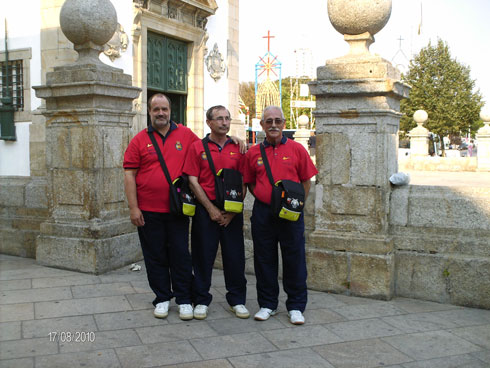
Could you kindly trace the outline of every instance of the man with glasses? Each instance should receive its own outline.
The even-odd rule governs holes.
[[[208,307],[212,300],[210,292],[212,273],[219,242],[221,246],[225,284],[227,291],[226,298],[233,313],[240,318],[249,318],[249,313],[245,306],[246,296],[246,280],[244,275],[245,263],[243,229],[243,214],[227,212],[218,208],[216,203],[215,182],[215,176],[211,169],[203,143],[207,143],[216,172],[224,168],[242,171],[244,155],[240,151],[239,145],[234,143],[227,134],[230,128],[230,112],[223,106],[219,105],[209,108],[206,114],[206,121],[212,132],[202,141],[197,141],[190,148],[183,170],[189,177],[190,186],[199,202],[192,222],[191,239],[192,259],[194,274],[193,290],[194,308],[194,318],[203,319],[207,318]],[[241,196],[245,197],[245,186],[241,190]]]
[[[304,219],[302,213],[297,221],[293,222],[275,217],[272,213],[270,208],[272,187],[267,175],[259,144],[249,149],[245,157],[244,181],[255,198],[251,220],[252,234],[254,249],[254,259],[255,273],[257,280],[257,296],[260,309],[255,315],[255,320],[264,321],[276,313],[278,305],[279,286],[278,281],[278,242],[281,248],[283,271],[283,286],[287,295],[286,306],[291,323],[296,325],[305,323],[303,314],[307,301],[307,289],[306,282],[307,276],[305,254]],[[281,108],[274,106],[269,106],[264,109],[260,123],[266,135],[263,143],[274,181],[283,180],[290,180],[303,184],[306,199],[311,184],[310,179],[318,173],[306,149],[300,144],[285,137],[282,133],[285,126],[285,119]]]

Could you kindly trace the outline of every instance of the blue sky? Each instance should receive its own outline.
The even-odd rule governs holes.
[[[369,50],[390,61],[398,53],[395,62],[404,60],[403,54],[409,59],[430,41],[434,44],[440,38],[448,43],[452,56],[471,68],[471,75],[487,103],[486,108],[490,107],[490,25],[488,18],[490,12],[490,0],[393,0],[392,12],[388,24],[375,37],[375,42]],[[255,62],[267,51],[267,40],[261,38],[270,30],[272,35],[277,36],[271,42],[271,50],[283,64],[283,78],[295,73],[294,49],[311,48],[315,67],[324,64],[326,60],[344,55],[348,49],[342,35],[335,31],[329,22],[327,10],[327,0],[304,0],[300,2],[296,0],[241,0],[240,5],[240,81],[250,81],[254,79]],[[421,35],[417,34],[422,4],[422,22]],[[399,52],[400,48],[400,36],[403,55]]]

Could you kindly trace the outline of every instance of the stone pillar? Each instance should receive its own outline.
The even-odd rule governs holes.
[[[422,126],[428,120],[428,115],[426,111],[422,110],[417,110],[414,114],[413,118],[418,126],[411,130],[408,134],[410,138],[410,152],[411,156],[428,156],[429,142],[429,130]]]
[[[131,76],[124,74],[122,70],[105,65],[99,60],[98,55],[103,49],[102,45],[112,37],[117,25],[116,11],[109,0],[67,0],[61,9],[60,20],[62,31],[74,45],[79,57],[75,64],[57,67],[46,75],[46,85],[35,87],[37,96],[46,100],[46,108],[43,114],[46,119],[46,165],[47,169],[49,218],[41,226],[41,232],[37,240],[36,259],[40,264],[96,274],[116,268],[142,258],[134,227],[130,223],[124,194],[122,160],[130,138],[130,127],[133,116],[132,101],[138,96],[140,89],[132,87]],[[83,14],[91,15],[88,19]]]
[[[477,171],[490,171],[490,111],[483,111],[479,114],[484,123],[484,127],[480,128],[476,134],[476,138],[478,142],[477,161]]]
[[[308,239],[309,248],[307,252],[309,279],[309,286],[321,290],[390,300],[394,292],[394,270],[395,264],[393,240],[389,232],[388,218],[390,191],[389,176],[397,172],[398,129],[400,116],[399,105],[401,99],[408,96],[409,87],[399,82],[400,73],[387,61],[370,53],[368,47],[374,40],[373,36],[387,23],[391,12],[391,0],[373,1],[328,0],[329,17],[333,25],[350,45],[349,54],[329,61],[317,70],[317,81],[310,83],[311,93],[316,96],[316,160],[319,171],[315,192],[315,230]]]
[[[239,106],[239,57],[238,53],[239,45],[239,0],[228,0],[228,32],[229,38],[227,42],[227,69],[226,73],[228,84],[228,102],[227,107],[231,113],[232,120],[230,126],[230,134],[234,135],[246,141],[246,131],[243,122],[238,118]]]
[[[298,122],[299,128],[294,134],[294,140],[299,143],[303,145],[307,151],[309,151],[308,142],[308,141],[310,137],[310,132],[307,128],[308,126],[309,120],[308,116],[304,115],[302,115],[298,117]]]

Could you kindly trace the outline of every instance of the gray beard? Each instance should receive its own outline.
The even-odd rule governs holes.
[[[167,126],[170,122],[170,120],[166,120],[166,122],[165,123],[159,122],[158,123],[156,119],[154,119],[156,120],[152,122],[153,127],[156,128],[163,128]]]

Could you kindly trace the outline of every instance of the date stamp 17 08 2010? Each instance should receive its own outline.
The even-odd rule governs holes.
[[[95,332],[91,331],[53,331],[48,334],[50,342],[73,343],[90,343],[95,341],[96,337]]]

